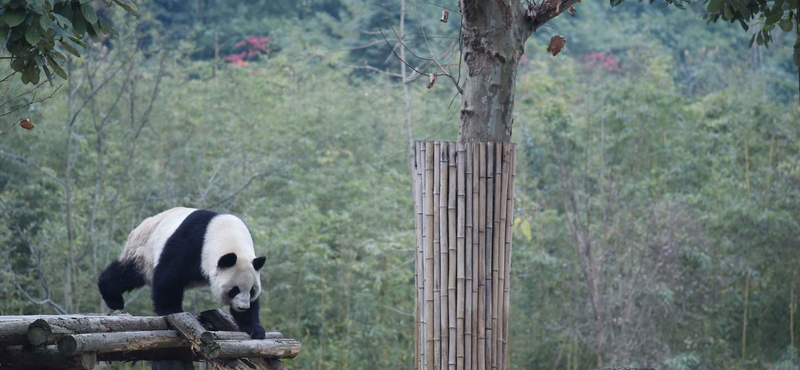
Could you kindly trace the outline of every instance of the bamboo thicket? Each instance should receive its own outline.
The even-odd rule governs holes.
[[[415,315],[417,326],[415,332],[415,361],[417,369],[434,370],[490,370],[507,368],[510,268],[512,239],[515,159],[516,144],[501,143],[418,142],[415,147],[414,191],[416,231]]]

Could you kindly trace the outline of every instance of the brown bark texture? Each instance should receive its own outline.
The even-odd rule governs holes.
[[[461,95],[460,122],[457,142],[510,142],[513,122],[513,109],[516,75],[520,59],[524,52],[524,43],[534,31],[575,4],[578,0],[546,0],[535,3],[528,2],[497,0],[459,0],[459,6],[462,13],[461,32],[461,46],[462,56],[461,75],[463,81],[460,87]]]

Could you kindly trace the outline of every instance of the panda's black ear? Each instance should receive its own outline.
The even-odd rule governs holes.
[[[265,261],[266,257],[265,257],[261,256],[263,257],[258,257],[253,260],[253,262],[252,262],[255,269],[257,271],[261,269],[265,263]]]
[[[218,268],[228,268],[234,266],[237,260],[237,257],[235,253],[230,253],[223,255],[218,261]]]

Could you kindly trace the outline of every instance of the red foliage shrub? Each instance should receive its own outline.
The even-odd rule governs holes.
[[[601,67],[609,71],[619,71],[621,68],[621,64],[619,60],[615,58],[613,52],[606,53],[598,52],[594,52],[585,56],[584,60],[589,67],[593,69],[596,68]]]
[[[224,57],[225,60],[235,65],[246,65],[248,60],[252,60],[259,55],[268,52],[268,44],[271,38],[269,37],[263,37],[252,35],[246,39],[239,42],[234,45],[234,49],[243,50],[240,52],[231,54]]]

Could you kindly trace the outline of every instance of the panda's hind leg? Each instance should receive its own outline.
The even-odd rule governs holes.
[[[144,277],[136,264],[133,260],[129,260],[125,261],[115,260],[102,272],[98,280],[98,286],[103,299],[109,308],[116,310],[120,310],[124,308],[124,304],[123,293],[142,287],[145,283]]]

